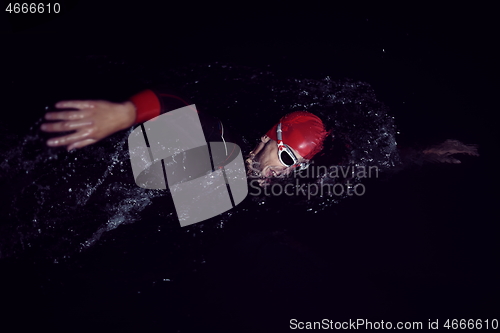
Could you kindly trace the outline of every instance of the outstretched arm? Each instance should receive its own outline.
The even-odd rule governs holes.
[[[400,148],[400,154],[403,163],[403,167],[414,165],[421,165],[426,162],[437,163],[447,163],[458,164],[462,162],[457,158],[456,154],[464,154],[474,156],[479,156],[477,145],[467,145],[457,140],[453,140],[449,139],[437,145],[424,149],[418,149],[407,147]]]
[[[55,104],[56,109],[77,109],[73,111],[48,112],[45,116],[45,120],[60,120],[57,122],[45,123],[41,125],[41,130],[48,132],[60,132],[75,131],[70,134],[50,139],[47,141],[47,145],[52,147],[63,146],[67,146],[67,151],[78,148],[81,148],[99,141],[104,138],[116,132],[127,128],[133,125],[136,119],[136,109],[133,103],[129,101],[122,103],[114,103],[106,101],[71,101],[62,101]]]
[[[66,146],[68,150],[80,148],[93,144],[121,130],[126,129],[133,125],[147,121],[163,113],[192,104],[164,87],[159,87],[158,91],[147,89],[131,97],[129,101],[122,103],[115,103],[104,101],[85,100],[81,101],[61,101],[54,106],[58,109],[76,109],[72,111],[49,112],[45,116],[45,120],[59,120],[59,122],[43,123],[40,129],[46,132],[63,132],[74,131],[73,133],[48,140],[46,144],[53,147]]]
[[[422,152],[424,155],[426,160],[431,161],[438,162],[458,164],[462,162],[452,155],[459,154],[465,154],[473,156],[479,156],[478,149],[477,145],[467,145],[457,140],[453,140],[449,139],[442,143],[424,150]]]

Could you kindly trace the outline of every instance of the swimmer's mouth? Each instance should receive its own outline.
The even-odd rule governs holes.
[[[263,174],[265,178],[274,178],[283,177],[283,173],[282,172],[278,172],[275,170],[271,168],[267,168],[269,169],[265,169],[265,171],[261,174]]]
[[[250,178],[255,178],[253,179],[260,178],[264,178],[260,170],[258,169],[259,163],[250,158],[249,158],[245,160],[245,161],[247,168],[247,176]]]
[[[276,178],[284,177],[286,173],[285,172],[277,171],[272,168],[268,166],[263,169],[262,171],[259,169],[260,163],[253,160],[253,159],[249,158],[246,160],[247,168],[248,168],[247,175],[251,178],[265,179]]]

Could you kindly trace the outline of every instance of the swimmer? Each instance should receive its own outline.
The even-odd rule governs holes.
[[[166,112],[193,104],[165,90],[154,90],[148,89],[133,96],[127,101],[120,103],[116,103],[100,100],[79,100],[61,101],[55,104],[55,109],[75,109],[71,111],[47,112],[44,119],[57,122],[44,123],[40,126],[42,131],[55,133],[73,131],[72,133],[49,139],[46,144],[51,147],[65,147],[68,151],[82,148],[95,143],[119,131],[144,122]],[[256,147],[251,151],[246,159],[247,173],[249,177],[257,178],[260,185],[265,186],[272,178],[285,177],[294,171],[299,171],[307,168],[312,158],[322,150],[325,139],[330,135],[320,118],[306,111],[298,111],[287,114],[262,137]],[[476,145],[466,145],[456,140],[448,140],[439,145],[425,149],[421,153],[425,160],[448,163],[461,163],[452,155],[459,154],[479,156]],[[219,120],[199,111],[200,120],[207,141],[222,141],[223,125]],[[223,136],[227,138],[231,135],[227,133]]]

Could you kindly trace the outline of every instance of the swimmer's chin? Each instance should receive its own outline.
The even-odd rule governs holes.
[[[257,182],[258,185],[262,187],[264,187],[270,184],[271,180],[269,177],[265,177],[258,171],[253,170],[249,170],[247,173],[247,177],[249,178],[251,182]]]
[[[272,178],[260,178],[262,179],[258,179],[257,181],[259,185],[260,186],[262,187],[266,187],[270,185],[271,183]]]
[[[256,169],[252,168],[248,165],[247,164],[248,168],[247,174],[248,180],[249,178],[251,182],[257,182],[257,184],[261,187],[265,187],[270,184],[270,178],[266,177],[264,177],[260,171]]]

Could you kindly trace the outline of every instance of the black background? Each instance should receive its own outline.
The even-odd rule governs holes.
[[[111,330],[244,332],[286,331],[291,318],[307,321],[329,318],[335,320],[363,318],[389,321],[449,319],[493,319],[500,311],[498,303],[498,216],[494,208],[497,202],[497,94],[498,24],[492,7],[407,4],[396,6],[304,2],[178,3],[66,1],[61,15],[34,19],[35,14],[26,15],[2,13],[2,124],[22,134],[40,117],[46,104],[62,98],[86,98],[77,92],[86,85],[99,85],[90,74],[73,67],[73,57],[79,55],[125,55],[137,61],[175,65],[215,61],[265,67],[289,77],[352,78],[370,82],[381,100],[390,107],[403,134],[398,141],[403,144],[427,144],[450,138],[480,145],[481,158],[464,158],[461,166],[436,165],[398,175],[388,183],[370,184],[370,194],[341,206],[333,219],[331,211],[316,215],[310,225],[295,222],[283,233],[281,226],[273,230],[272,224],[281,217],[268,214],[269,227],[251,226],[245,223],[210,251],[208,265],[200,274],[180,273],[181,279],[174,286],[149,287],[163,260],[171,262],[171,256],[162,253],[162,246],[146,244],[139,236],[123,231],[121,240],[94,250],[79,263],[81,268],[51,267],[42,272],[27,262],[8,262],[3,265],[6,316],[20,328],[46,327],[67,332],[88,328],[98,331]],[[123,98],[140,88],[122,78],[119,91],[108,89],[115,98]],[[48,291],[39,288],[50,278],[57,280]],[[142,287],[144,298],[134,294]],[[132,253],[126,260],[121,253]]]

